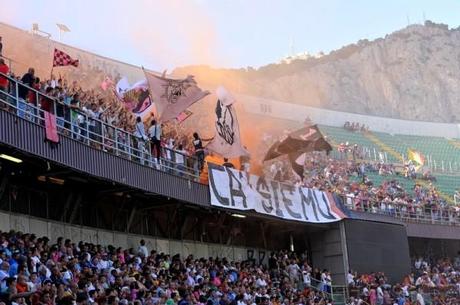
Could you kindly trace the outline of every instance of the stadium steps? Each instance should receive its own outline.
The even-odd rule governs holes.
[[[399,175],[379,175],[378,173],[374,172],[370,172],[366,173],[366,175],[370,181],[372,181],[375,186],[379,186],[379,185],[383,184],[384,181],[390,181],[394,180],[398,182],[404,189],[407,193],[413,195],[413,188],[415,184],[414,180],[411,180]]]
[[[441,191],[452,196],[454,195],[456,191],[460,189],[460,176],[456,175],[449,175],[435,174],[436,180],[437,178],[436,184]]]
[[[332,296],[333,304],[336,305],[345,305],[347,300],[348,294],[348,290],[346,286],[333,286],[332,289]]]
[[[317,292],[319,292],[326,296],[330,299],[332,300],[334,305],[346,305],[346,301],[348,297],[348,290],[346,286],[340,285],[332,285],[332,289],[331,293],[326,292],[320,289],[321,285],[321,282],[312,278],[311,281],[309,288]]]
[[[450,144],[456,148],[460,150],[460,140],[454,139],[448,139],[449,144]]]
[[[394,159],[397,161],[402,162],[403,160],[401,154],[396,151],[390,146],[383,142],[376,136],[370,132],[366,132],[365,134],[364,132],[364,136],[371,141],[376,145],[383,151],[387,153]]]
[[[340,143],[344,143],[348,142],[350,146],[351,145],[358,144],[358,146],[367,148],[370,150],[374,149],[378,152],[378,147],[371,141],[364,137],[362,133],[358,132],[354,132],[348,131],[343,128],[339,127],[335,127],[322,125],[317,125],[323,135],[326,139],[333,147],[337,148]]]
[[[405,154],[407,154],[407,149],[411,148],[421,153],[426,157],[436,163],[438,168],[443,166],[445,169],[459,167],[455,165],[460,163],[460,147],[455,146],[454,142],[445,138],[439,137],[424,136],[402,135],[395,135],[394,137],[398,139],[397,145],[396,149]]]

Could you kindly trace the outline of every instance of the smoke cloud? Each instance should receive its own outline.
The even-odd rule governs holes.
[[[219,43],[215,29],[216,27],[212,17],[204,10],[202,1],[158,0],[118,1],[104,0],[96,1],[84,0],[71,2],[67,1],[58,2],[49,0],[33,1],[0,0],[0,20],[20,27],[30,29],[33,22],[37,22],[43,30],[52,34],[54,39],[58,39],[58,32],[55,23],[65,23],[73,32],[64,35],[64,42],[88,50],[111,57],[120,58],[129,58],[130,63],[144,66],[160,71],[167,69],[171,70],[178,66],[193,64],[201,64],[218,65],[226,60],[216,55]]]

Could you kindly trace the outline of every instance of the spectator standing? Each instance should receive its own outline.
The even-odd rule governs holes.
[[[292,284],[294,286],[297,284],[300,278],[300,274],[301,270],[297,263],[296,263],[294,259],[293,259],[289,265],[287,267],[287,271]]]
[[[72,98],[69,105],[70,109],[70,119],[72,126],[72,132],[75,138],[79,139],[80,135],[80,131],[78,121],[78,115],[79,115],[77,111],[80,107],[80,102],[78,93],[75,93]]]
[[[175,154],[173,153],[174,149],[175,143],[174,139],[171,137],[166,140],[166,143],[164,143],[164,146],[166,150],[165,154],[166,156],[167,163],[168,169],[168,173],[169,171],[170,173],[174,166],[174,160]]]
[[[37,107],[38,103],[38,95],[36,91],[37,91],[41,90],[40,89],[40,79],[37,77],[35,77],[32,87],[35,91],[33,90],[29,90],[27,99],[29,104],[31,105],[30,110],[29,112],[34,113],[32,114],[36,115],[35,107]],[[33,116],[28,120],[35,121],[35,117]]]
[[[141,117],[138,116],[136,119],[136,122],[134,135],[136,139],[137,145],[137,150],[138,150],[136,154],[138,154],[142,161],[142,157],[145,151],[145,141],[148,139],[145,131],[145,127],[143,122],[142,121]]]
[[[8,80],[5,76],[1,76],[0,74],[0,101],[2,102],[2,106],[3,108],[5,101],[6,103],[7,98],[6,94],[3,93],[8,91]],[[0,73],[7,75],[8,75],[9,71],[9,67],[6,64],[3,58],[0,58]]]
[[[149,253],[148,254],[148,250],[146,246],[145,240],[141,239],[139,243],[140,244],[138,248],[138,255],[144,258],[148,257]]]
[[[27,73],[22,76],[21,80],[22,84],[19,84],[18,95],[19,98],[18,103],[18,116],[22,118],[24,118],[25,114],[25,112],[28,112],[28,108],[26,104],[26,100],[28,96],[29,92],[29,88],[27,87],[32,87],[34,83],[35,75],[35,71],[33,68],[29,68]]]
[[[148,131],[148,132],[152,145],[151,151],[154,161],[156,156],[156,161],[159,165],[160,164],[161,152],[161,144],[162,128],[160,124],[155,120],[152,120],[151,125]]]
[[[194,132],[193,135],[193,144],[195,152],[195,156],[197,157],[198,166],[198,170],[201,172],[204,166],[204,162],[205,156],[204,149],[201,138],[200,137],[197,132]]]
[[[93,102],[90,107],[91,108],[83,108],[83,109],[86,113],[88,116],[89,138],[94,141],[95,141],[94,145],[97,147],[98,143],[101,143],[101,139],[98,135],[99,133],[96,127],[96,121],[99,117],[102,112],[103,112],[101,108],[97,109],[97,105]]]

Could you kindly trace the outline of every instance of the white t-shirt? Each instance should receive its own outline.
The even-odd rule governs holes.
[[[258,278],[256,282],[256,287],[266,287],[267,285],[266,281],[264,279]]]
[[[379,298],[383,298],[383,291],[381,287],[379,287],[381,286],[377,287],[377,297]]]
[[[146,257],[148,256],[148,251],[146,246],[145,245],[143,246],[141,245],[140,247],[139,245],[138,252],[141,256]]]
[[[303,271],[303,283],[307,285],[311,285],[311,282],[310,273],[306,271]]]
[[[35,255],[31,257],[31,260],[32,272],[37,272],[37,267],[40,263],[40,258]]]
[[[290,277],[293,278],[297,278],[298,276],[298,272],[300,271],[300,267],[296,264],[290,264],[288,267],[288,272]]]
[[[137,138],[146,139],[147,137],[145,133],[145,128],[143,122],[141,121],[142,122],[137,122],[135,126],[135,130],[134,134]]]
[[[177,150],[175,154],[175,160],[176,164],[179,164],[184,165],[185,163],[185,159],[186,151],[184,150]]]
[[[423,296],[418,292],[416,296],[416,301],[417,301],[419,305],[425,305],[425,302]]]
[[[349,273],[347,275],[347,281],[349,285],[352,284],[356,283],[354,282],[354,278],[353,274]]]
[[[364,296],[367,296],[365,297],[369,296],[369,291],[367,287],[364,287],[362,292]]]

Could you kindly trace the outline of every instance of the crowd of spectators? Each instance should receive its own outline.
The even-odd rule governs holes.
[[[430,260],[419,257],[413,260],[412,272],[406,276],[401,282],[394,285],[389,285],[384,273],[378,272],[358,275],[358,274],[350,271],[347,276],[347,280],[350,290],[350,304],[363,304],[366,302],[371,305],[388,305],[396,304],[401,305],[410,304],[425,305],[423,304],[444,305],[451,305],[458,304],[460,300],[460,255],[453,259],[447,257],[443,258]]]
[[[4,77],[0,77],[0,94],[7,93],[12,97],[7,97],[3,94],[0,99],[7,102],[0,102],[0,107],[12,111],[16,111],[19,116],[30,120],[43,123],[39,118],[43,113],[37,113],[36,109],[41,109],[56,115],[58,128],[64,133],[105,151],[120,154],[134,154],[140,162],[158,167],[161,159],[162,167],[171,170],[176,169],[181,175],[188,174],[197,175],[203,166],[204,159],[203,152],[203,145],[198,134],[184,128],[176,122],[169,122],[161,125],[153,118],[145,122],[131,112],[126,110],[113,90],[92,89],[86,90],[75,81],[69,82],[61,76],[57,78],[53,75],[48,80],[41,80],[35,73],[34,69],[30,68],[22,77],[17,76],[10,72],[4,61],[0,58],[0,72],[6,74],[20,82],[16,90],[16,83],[10,82]],[[27,87],[35,89],[43,95],[40,95]],[[14,98],[17,90],[18,100]]]
[[[346,121],[344,124],[343,128],[346,130],[353,132],[363,132],[361,133],[369,132],[369,126],[367,126],[363,123],[364,124],[361,124],[357,122],[352,122]]]
[[[305,257],[286,251],[271,254],[267,265],[260,264],[254,260],[234,262],[223,258],[195,258],[191,255],[184,258],[177,255],[171,256],[148,248],[142,239],[137,249],[123,249],[119,247],[96,245],[82,242],[76,243],[59,237],[55,243],[44,237],[39,238],[32,234],[23,234],[18,232],[0,233],[0,300],[7,305],[35,305],[74,304],[159,305],[188,305],[197,304],[204,305],[301,304],[310,305],[314,304],[325,305],[330,304],[331,278],[328,271],[315,269],[309,266]]]
[[[343,143],[343,142],[338,145],[337,150],[339,154],[338,158],[343,159],[348,159],[348,156],[351,155],[353,159],[354,160],[359,159],[363,159],[364,157],[365,152],[358,146],[358,144],[351,145],[347,142]]]
[[[295,305],[332,305],[332,281],[330,271],[312,267],[305,253],[299,254],[287,251],[272,252],[266,263],[258,262],[252,259],[244,261],[231,261],[220,257],[196,258],[191,255],[184,257],[157,252],[149,248],[142,239],[137,248],[124,249],[120,247],[98,245],[82,242],[75,243],[68,239],[59,238],[54,242],[45,237],[38,237],[32,234],[11,231],[0,233],[0,303],[8,305],[113,305],[196,305]],[[347,277],[350,298],[347,304],[392,305],[424,305],[428,299],[434,305],[449,305],[458,304],[460,287],[459,259],[452,260],[445,258],[431,263],[419,258],[414,263],[414,272],[405,277],[399,284],[391,285],[382,272],[359,275],[350,271]]]
[[[448,205],[445,199],[440,196],[438,191],[434,184],[430,182],[422,185],[410,179],[411,177],[405,178],[404,168],[401,172],[392,164],[388,164],[381,162],[375,162],[334,159],[322,152],[307,153],[303,163],[304,173],[302,178],[293,174],[289,160],[277,160],[271,163],[267,163],[264,169],[264,173],[266,177],[283,182],[292,183],[299,186],[314,188],[335,193],[342,196],[345,200],[346,205],[352,209],[377,213],[399,214],[413,217],[427,213],[432,213],[440,218],[444,213],[450,211],[455,217],[460,211],[457,206]],[[379,177],[380,184],[373,181],[375,177]],[[412,184],[412,188],[408,190],[408,184]]]

